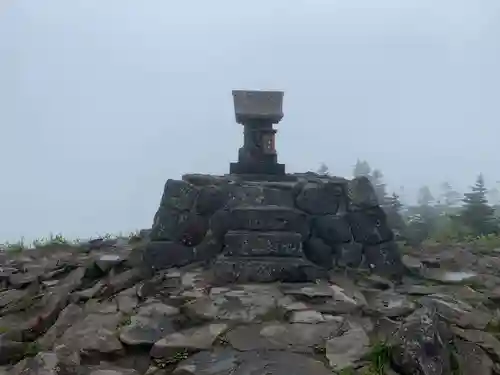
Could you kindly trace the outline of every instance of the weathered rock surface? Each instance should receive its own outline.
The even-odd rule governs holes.
[[[349,368],[355,367],[355,363],[359,361],[370,352],[370,343],[368,335],[362,327],[356,324],[348,323],[344,331],[340,335],[334,336],[326,341],[326,357],[328,360],[331,367],[337,371]]]
[[[138,310],[137,315],[133,315],[127,325],[123,327],[120,333],[120,340],[127,345],[152,345],[169,333],[175,332],[175,321],[171,318],[179,313],[179,309],[162,303],[154,302],[143,306]]]
[[[298,375],[331,375],[331,371],[326,368],[321,362],[299,354],[286,352],[240,352],[229,349],[224,349],[211,352],[205,351],[197,354],[186,360],[180,363],[173,373],[180,375],[229,375],[262,374],[285,375],[291,374]]]
[[[3,272],[7,273],[0,291],[0,375],[126,375],[213,374],[217,375],[280,374],[399,374],[450,375],[460,373],[467,375],[494,374],[500,370],[499,312],[500,279],[496,275],[498,270],[479,260],[486,255],[471,250],[462,260],[461,250],[452,256],[420,252],[411,255],[412,272],[398,282],[372,273],[366,267],[332,268],[323,279],[309,282],[230,283],[223,285],[215,278],[212,264],[203,263],[147,272],[128,261],[133,254],[145,252],[147,239],[134,244],[106,241],[70,247],[1,254]],[[251,252],[267,250],[267,239],[273,251],[297,251],[300,233],[284,231],[276,238],[260,232],[239,237],[241,229],[235,229],[228,234],[237,236],[223,246],[232,246],[242,259]],[[426,277],[429,266],[444,273],[464,269],[466,264],[468,270],[478,275],[473,284],[450,283],[446,280]],[[26,283],[10,276],[40,268],[46,271]],[[262,190],[248,189],[252,206]],[[281,195],[267,192],[266,199],[275,201]],[[177,209],[182,210],[187,206],[180,200]],[[311,195],[306,203],[312,206],[315,198]],[[255,245],[247,248],[247,239]]]

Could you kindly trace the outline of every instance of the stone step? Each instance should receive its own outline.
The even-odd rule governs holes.
[[[255,282],[313,282],[319,279],[324,279],[328,277],[327,271],[315,265],[304,258],[278,257],[235,257],[221,256],[215,262],[213,266],[213,272],[215,277],[215,281],[222,284],[236,282],[248,283]]]
[[[300,258],[305,256],[302,249],[302,238],[301,234],[294,232],[286,232],[272,231],[268,232],[248,231],[229,231],[225,236],[225,246],[224,253],[229,256],[265,256],[288,257],[296,257]]]
[[[242,206],[232,209],[230,213],[230,226],[232,230],[274,231],[283,231],[300,233],[306,239],[309,233],[309,224],[306,214],[293,208],[278,206],[268,206]]]

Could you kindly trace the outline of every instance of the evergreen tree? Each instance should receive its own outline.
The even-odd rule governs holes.
[[[441,195],[442,201],[441,203],[447,208],[453,208],[457,206],[460,202],[461,200],[460,194],[452,188],[451,184],[448,182],[443,182],[441,185],[442,193]]]
[[[418,197],[417,200],[419,205],[422,206],[426,206],[424,207],[430,206],[434,202],[434,198],[430,189],[428,186],[423,186],[419,189],[418,193]]]
[[[429,237],[435,227],[439,215],[434,204],[434,198],[430,189],[428,186],[423,186],[419,189],[417,198],[418,206],[414,208],[413,217],[409,225],[409,229],[417,242]]]
[[[399,195],[394,192],[392,192],[394,193],[390,196],[386,198],[386,200],[387,206],[393,208],[395,211],[400,212],[402,209],[403,208],[403,204],[401,203]]]
[[[460,215],[462,221],[475,235],[483,235],[498,232],[498,223],[496,222],[494,209],[488,204],[487,196],[487,192],[483,175],[479,173],[475,185],[471,188],[471,192],[464,194],[464,208]]]
[[[371,173],[371,168],[369,165],[367,161],[362,160],[358,159],[354,167],[353,174],[354,177],[360,177],[364,176],[365,177],[369,177]]]
[[[317,173],[321,175],[329,175],[329,170],[328,166],[324,163],[321,163],[320,167],[318,169]]]
[[[391,196],[387,196],[385,199],[385,204],[383,208],[386,213],[389,226],[395,231],[397,236],[402,236],[406,229],[406,225],[401,213],[403,206],[398,195],[394,192]]]

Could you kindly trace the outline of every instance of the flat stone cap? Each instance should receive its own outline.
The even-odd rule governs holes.
[[[253,121],[260,120],[266,120],[273,123],[278,123],[283,117],[283,110],[282,108],[284,92],[280,91],[239,90],[233,90],[232,92],[234,104],[235,115],[237,123],[242,124]]]

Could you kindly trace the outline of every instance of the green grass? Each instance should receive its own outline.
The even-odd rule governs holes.
[[[24,237],[15,242],[10,242],[0,243],[0,249],[3,249],[8,252],[12,253],[21,252],[30,249],[40,249],[58,246],[72,246],[76,247],[91,240],[100,238],[106,240],[110,239],[125,238],[131,239],[136,238],[139,234],[138,230],[126,234],[122,233],[114,234],[106,233],[102,235],[97,235],[84,240],[85,239],[70,239],[59,233],[55,234],[51,233],[48,237],[42,237],[27,243]]]
[[[391,347],[384,342],[378,342],[373,345],[370,352],[367,357],[370,362],[370,374],[377,375],[385,375],[385,368],[390,364]]]
[[[131,323],[132,314],[124,314],[123,318],[120,321],[118,325],[119,329],[121,327],[129,326]]]

